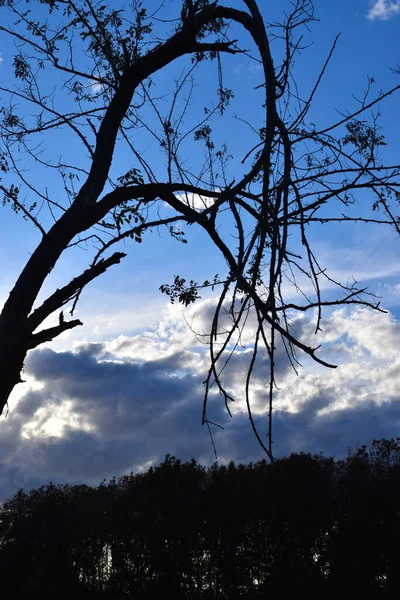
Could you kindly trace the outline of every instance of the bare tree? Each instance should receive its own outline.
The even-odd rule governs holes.
[[[33,224],[41,239],[18,278],[0,315],[0,406],[2,411],[15,385],[19,382],[27,351],[83,323],[60,313],[57,326],[42,328],[45,319],[69,304],[72,317],[83,288],[126,256],[121,252],[108,253],[114,245],[129,238],[140,242],[144,231],[164,225],[177,240],[186,241],[181,226],[192,223],[203,229],[227,264],[227,273],[205,282],[187,282],[177,275],[173,284],[160,286],[162,291],[187,306],[198,298],[202,289],[215,286],[220,292],[208,339],[211,365],[204,386],[203,424],[211,425],[207,417],[207,400],[212,386],[223,396],[228,412],[232,394],[224,385],[223,370],[240,343],[241,332],[250,315],[256,318],[256,330],[244,391],[251,424],[261,446],[272,459],[272,403],[275,384],[275,349],[282,342],[294,369],[299,351],[325,366],[334,368],[293,332],[290,322],[293,314],[316,309],[315,333],[319,332],[323,307],[356,304],[380,310],[378,301],[355,283],[334,281],[319,262],[308,239],[308,226],[313,223],[360,221],[392,226],[399,232],[399,221],[394,212],[399,198],[399,165],[384,165],[378,153],[384,142],[378,123],[378,105],[400,89],[399,85],[372,97],[372,78],[356,109],[321,129],[309,121],[310,109],[336,45],[336,38],[311,92],[303,99],[293,78],[293,60],[303,48],[302,31],[315,19],[311,0],[295,0],[281,23],[266,23],[255,0],[243,0],[243,10],[206,0],[176,0],[180,13],[169,22],[161,17],[164,1],[150,16],[137,0],[128,8],[85,0],[42,0],[35,2],[0,0],[2,31],[15,42],[14,66],[17,83],[13,89],[0,88],[9,103],[1,109],[1,155],[3,200]],[[232,158],[227,145],[215,146],[211,124],[227,114],[233,91],[223,86],[223,56],[240,54],[258,62],[262,76],[258,90],[265,117],[260,123],[247,122],[256,137],[253,147],[243,148],[241,156]],[[64,252],[83,243],[93,248],[93,259],[88,268],[36,306],[40,289]],[[257,355],[267,356],[266,384],[269,397],[268,443],[263,442],[252,416],[250,389]],[[216,102],[189,120],[196,71],[207,61],[219,71]],[[73,136],[85,150],[84,162],[47,159],[41,141],[60,130],[60,136]],[[27,164],[61,176],[65,200],[31,183]],[[137,140],[146,131],[165,155],[166,178],[161,180],[154,165],[146,159]],[[153,78],[186,56],[186,65],[170,89],[158,96]],[[381,210],[377,218],[367,210],[354,216],[342,213],[363,189],[370,192],[373,210]],[[184,160],[183,147],[190,141],[203,143],[205,159],[194,168]],[[120,145],[129,156],[129,170],[114,180],[111,166]],[[283,59],[276,65],[271,54],[272,40],[283,47]],[[325,279],[340,292],[333,299],[322,293]],[[291,249],[291,234],[297,235],[303,248],[302,257]],[[164,201],[173,209],[173,216],[164,219],[157,208]],[[54,71],[54,88],[43,82],[43,69]],[[310,296],[300,290],[305,277],[315,289]],[[249,49],[233,35],[240,29],[253,48]],[[292,302],[286,284],[297,290],[302,300]],[[219,227],[222,218],[231,222],[230,233]],[[191,201],[194,195],[204,200],[204,208]],[[36,4],[34,14],[27,9]]]

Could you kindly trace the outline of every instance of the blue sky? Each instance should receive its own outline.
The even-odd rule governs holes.
[[[85,290],[76,313],[85,325],[66,333],[51,344],[31,352],[26,361],[26,383],[16,390],[10,401],[9,415],[0,419],[0,501],[20,487],[28,488],[48,481],[97,483],[101,479],[145,468],[162,460],[166,452],[187,459],[193,456],[205,464],[215,460],[207,429],[201,426],[202,390],[208,364],[204,347],[186,325],[191,322],[196,331],[207,331],[215,302],[210,295],[188,309],[168,304],[157,288],[163,283],[171,282],[174,274],[198,280],[208,279],[225,268],[204,235],[192,228],[186,228],[188,244],[182,246],[165,232],[145,234],[143,243],[127,245],[128,257]],[[325,357],[340,366],[331,372],[304,361],[298,377],[286,367],[283,355],[279,360],[274,433],[276,455],[302,450],[343,456],[350,445],[400,433],[400,291],[399,242],[394,232],[375,226],[348,224],[316,226],[311,235],[316,253],[332,274],[345,280],[352,275],[381,296],[387,315],[359,309],[337,309],[326,314],[319,340]],[[305,36],[305,43],[314,43],[296,60],[295,75],[303,94],[310,90],[337,33],[342,33],[335,53],[309,117],[322,128],[341,112],[355,108],[369,77],[375,77],[375,93],[398,84],[400,78],[389,70],[399,65],[400,2],[358,0],[314,3],[318,21]],[[224,84],[236,93],[226,118],[215,121],[216,140],[229,142],[231,152],[237,157],[251,142],[251,133],[235,114],[259,127],[262,116],[255,87],[261,82],[258,64],[243,55],[223,60]],[[2,303],[39,238],[30,225],[6,207],[1,209],[0,232],[1,269],[0,296]],[[236,403],[231,420],[220,401],[213,397],[210,418],[225,427],[214,432],[219,459],[245,462],[262,458],[262,452],[253,438],[242,400]],[[382,153],[388,163],[399,163],[400,124],[397,95],[381,105],[382,123],[387,144]],[[77,249],[64,256],[42,293],[49,292],[87,267],[91,252]],[[205,64],[198,75],[192,106],[194,113],[213,100],[212,93],[219,79],[215,64]],[[13,45],[0,31],[0,70],[2,86],[13,86],[12,62]],[[84,155],[71,139],[52,136],[43,151],[85,161]],[[265,395],[261,374],[256,380],[253,399],[260,430],[267,430]],[[149,135],[138,134],[144,152],[154,157],[154,169],[161,180],[165,179],[165,165]],[[36,172],[28,165],[33,183],[61,194],[59,180],[51,173]],[[243,381],[245,352],[236,357],[227,376],[232,389],[239,390]],[[312,339],[312,315],[300,316],[293,324],[305,339]],[[267,21],[280,17],[276,2],[260,0],[260,6]],[[120,175],[130,167],[123,152],[118,152],[113,168]],[[190,137],[185,148],[188,161],[197,161],[201,153]],[[172,71],[156,78],[157,90],[170,91]],[[170,0],[168,10],[180,9],[178,0]],[[243,9],[241,0],[233,0],[229,4]],[[361,207],[370,202],[366,195],[360,198]],[[160,205],[161,214],[169,215],[167,207]],[[44,85],[52,86],[51,77],[44,78]],[[6,94],[0,92],[2,105]]]

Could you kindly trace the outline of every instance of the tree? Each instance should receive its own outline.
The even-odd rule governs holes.
[[[184,463],[168,454],[162,463],[141,474],[131,474],[101,484],[95,488],[84,485],[74,486],[50,484],[26,493],[21,490],[0,507],[0,572],[3,586],[18,598],[40,591],[42,598],[54,598],[55,592],[62,598],[161,598],[167,589],[177,598],[263,598],[301,590],[311,598],[347,598],[364,596],[368,598],[396,597],[400,583],[398,540],[400,530],[399,503],[400,443],[398,439],[375,440],[368,450],[364,445],[343,460],[302,453],[279,459],[273,465],[264,460],[254,464],[225,466],[217,463],[205,469],[194,460]]]
[[[309,110],[337,43],[336,38],[310,94],[302,99],[292,79],[294,58],[302,48],[302,30],[315,20],[311,0],[296,0],[281,24],[265,24],[256,0],[243,0],[243,10],[208,0],[184,0],[173,4],[180,9],[172,25],[157,18],[157,9],[150,17],[138,0],[129,9],[85,0],[41,0],[37,2],[1,0],[2,24],[0,30],[12,38],[16,46],[14,66],[17,83],[13,89],[0,88],[11,99],[1,110],[1,155],[3,201],[32,223],[42,237],[20,274],[0,315],[0,407],[3,411],[12,390],[20,380],[26,352],[79,325],[79,319],[66,320],[61,311],[57,326],[43,327],[44,320],[72,302],[71,317],[84,287],[126,256],[120,251],[106,255],[113,246],[130,237],[138,243],[146,230],[165,225],[173,236],[185,243],[183,224],[196,225],[206,233],[227,264],[227,273],[199,284],[176,276],[172,285],[162,285],[160,290],[187,306],[199,297],[201,289],[215,286],[220,292],[207,342],[210,348],[210,368],[205,381],[203,424],[211,425],[207,417],[207,399],[212,386],[223,396],[228,412],[232,394],[224,385],[223,368],[240,345],[240,336],[250,315],[257,323],[244,391],[251,424],[260,444],[272,459],[272,404],[275,381],[275,355],[277,343],[282,343],[294,369],[299,351],[323,365],[333,367],[291,330],[291,314],[317,309],[315,332],[319,332],[323,307],[356,304],[380,310],[378,301],[355,283],[334,281],[320,263],[308,239],[309,224],[351,220],[378,223],[400,230],[395,208],[399,195],[399,165],[385,165],[378,155],[384,141],[374,108],[400,89],[399,85],[372,97],[373,78],[356,109],[321,129],[310,121]],[[233,159],[226,144],[216,147],[211,125],[219,116],[225,118],[233,93],[223,85],[222,61],[225,56],[247,53],[249,40],[261,70],[259,106],[263,108],[263,120],[252,127],[256,143]],[[64,252],[82,243],[92,244],[94,256],[89,267],[36,306],[39,291]],[[256,362],[261,359],[268,362],[267,388],[269,399],[268,444],[263,444],[252,415],[250,389]],[[216,103],[188,120],[194,76],[209,61],[215,64],[219,74]],[[67,162],[43,158],[37,139],[56,134],[75,137],[86,153],[83,161]],[[137,140],[140,130],[153,130],[148,119],[151,110],[159,122],[159,129],[151,132],[166,160],[166,179],[158,178],[155,167],[141,155]],[[29,182],[24,164],[58,173],[64,184],[65,202]],[[177,77],[166,112],[155,90],[154,77],[186,58],[185,70]],[[204,144],[205,160],[195,169],[184,161],[183,145],[190,140]],[[370,192],[373,210],[381,211],[377,217],[367,211],[342,215],[362,189]],[[298,290],[303,276],[313,284],[314,296],[291,302],[283,282]],[[129,168],[123,176],[114,179],[110,169],[121,144],[129,154]],[[324,296],[320,282],[326,278],[339,289],[339,296],[333,299]],[[283,42],[283,56],[275,64],[270,49],[271,40]],[[156,210],[160,202],[167,202],[175,215],[162,219]],[[304,257],[292,252],[290,242],[292,233],[301,240]],[[43,69],[54,71],[53,89],[43,79]],[[338,199],[340,211],[333,214],[323,210]],[[237,29],[246,33],[245,43],[234,38]],[[228,236],[220,221],[230,224]],[[193,196],[203,199],[200,209]],[[17,25],[7,25],[13,16]]]

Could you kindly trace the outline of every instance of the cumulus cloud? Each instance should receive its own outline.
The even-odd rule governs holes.
[[[157,327],[133,336],[122,336],[103,342],[86,342],[72,350],[57,352],[48,348],[31,351],[26,362],[27,383],[23,393],[11,407],[8,417],[0,421],[0,501],[22,487],[29,488],[48,482],[86,482],[95,484],[103,479],[142,469],[162,460],[167,452],[186,460],[194,457],[205,465],[215,460],[207,427],[201,427],[203,384],[208,368],[207,348],[185,325],[177,307],[168,307]],[[396,436],[400,431],[400,325],[392,315],[363,310],[341,310],[332,310],[325,320],[320,355],[339,366],[330,371],[306,360],[298,376],[290,369],[282,345],[277,347],[277,390],[274,414],[274,450],[277,457],[301,450],[339,456],[345,455],[349,446],[369,442],[374,438]],[[212,430],[219,458],[239,462],[260,460],[262,454],[250,428],[242,391],[244,379],[251,352],[250,339],[253,325],[250,321],[246,345],[234,353],[231,364],[224,371],[224,383],[238,398],[231,406],[233,418],[228,417],[222,397],[215,393],[210,396],[208,418],[225,428]],[[265,377],[268,371],[267,357],[261,355],[254,372],[253,408],[257,425],[263,438],[268,428]],[[213,300],[206,300],[187,311],[195,329],[207,330],[213,310]],[[293,320],[293,327],[304,341],[314,341],[311,317],[303,316]]]
[[[376,0],[373,4],[367,15],[370,20],[387,20],[399,14],[400,14],[400,0]]]

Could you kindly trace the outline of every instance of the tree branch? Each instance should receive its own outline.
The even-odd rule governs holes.
[[[34,331],[46,318],[56,310],[68,302],[75,294],[89,283],[107,270],[111,266],[119,263],[127,254],[118,252],[104,260],[101,260],[96,264],[86,270],[80,275],[76,277],[68,284],[62,288],[57,290],[48,298],[28,317],[27,321],[30,331]]]
[[[77,326],[82,326],[83,324],[80,320],[76,319],[68,322],[64,321],[57,326],[52,327],[31,335],[28,340],[28,349],[32,349],[43,343],[51,341],[62,333],[73,328]]]

